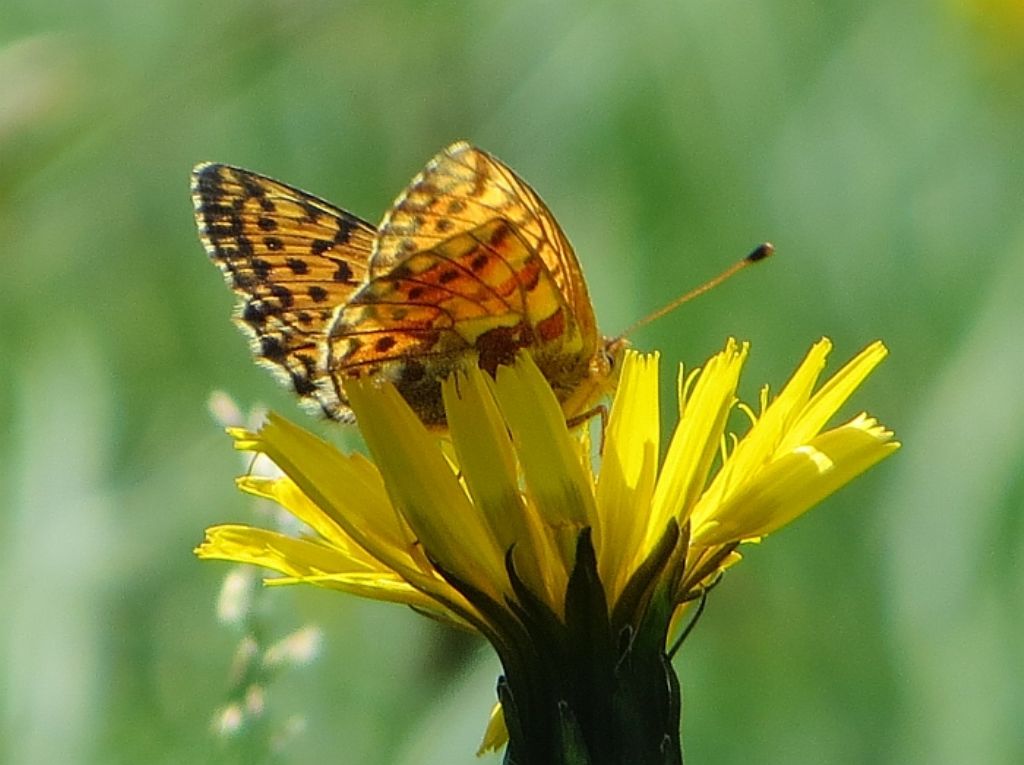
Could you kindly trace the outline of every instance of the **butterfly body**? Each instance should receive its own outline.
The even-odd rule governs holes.
[[[435,157],[394,203],[378,228],[303,191],[239,168],[215,164],[198,165],[193,174],[193,197],[201,239],[233,289],[244,298],[235,319],[251,337],[255,356],[291,385],[302,401],[336,420],[351,420],[344,388],[346,379],[367,376],[391,381],[428,427],[445,427],[440,382],[459,367],[473,363],[493,374],[522,350],[529,352],[553,388],[569,420],[592,408],[613,382],[613,357],[622,341],[607,341],[598,336],[591,303],[578,261],[560,227],[535,192],[497,159],[465,143],[456,143]]]

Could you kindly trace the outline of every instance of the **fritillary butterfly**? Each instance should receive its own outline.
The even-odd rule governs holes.
[[[481,150],[459,141],[437,155],[396,200],[378,228],[306,192],[253,172],[222,164],[201,164],[192,171],[192,194],[201,238],[209,254],[241,301],[235,321],[250,335],[255,356],[291,386],[303,402],[335,420],[352,421],[345,393],[345,380],[366,375],[391,381],[428,427],[445,427],[440,381],[463,364],[475,363],[492,374],[525,348],[552,385],[568,420],[585,417],[614,382],[614,358],[626,341],[600,337],[581,267],[564,233],[538,195],[505,164]]]

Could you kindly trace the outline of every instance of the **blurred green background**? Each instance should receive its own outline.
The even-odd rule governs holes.
[[[208,524],[252,519],[253,507],[231,484],[244,467],[206,410],[211,390],[225,389],[246,409],[259,402],[321,430],[251,360],[229,318],[233,299],[197,242],[188,191],[188,170],[202,159],[237,163],[307,188],[374,221],[433,153],[457,138],[470,139],[511,164],[544,195],[580,253],[604,332],[614,333],[770,238],[780,255],[639,333],[636,345],[663,351],[666,386],[676,362],[699,363],[733,335],[754,343],[742,392],[751,401],[762,381],[780,385],[814,339],[834,338],[834,368],[874,338],[884,338],[892,353],[845,414],[867,408],[897,431],[903,451],[747,556],[715,592],[704,620],[677,660],[683,685],[687,763],[1015,763],[1024,761],[1024,430],[1024,222],[1024,11],[1018,0],[805,3],[792,0],[593,3],[70,2],[5,0],[0,10],[0,253],[3,265],[0,402],[3,495],[0,609],[0,761],[15,763],[256,762],[244,747],[273,748],[282,763],[471,763],[492,698],[497,664],[483,645],[451,634],[406,610],[302,588],[261,591],[255,612],[270,642],[310,623],[324,630],[319,659],[280,673],[266,691],[264,725],[245,743],[212,734],[211,722],[229,697],[231,660],[243,633],[216,620],[215,600],[229,565],[197,562],[190,553]]]

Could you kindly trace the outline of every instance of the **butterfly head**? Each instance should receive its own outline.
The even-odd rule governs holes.
[[[592,374],[606,381],[607,389],[603,392],[611,392],[617,384],[625,352],[632,345],[626,337],[619,336],[612,338],[603,338],[601,345],[592,362]]]

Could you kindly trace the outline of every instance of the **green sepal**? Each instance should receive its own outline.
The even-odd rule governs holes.
[[[563,620],[521,582],[508,556],[506,563],[517,602],[508,604],[529,635],[531,649],[517,653],[515,663],[503,663],[506,672],[498,688],[510,737],[504,763],[511,765],[681,765],[679,738],[679,686],[663,644],[672,612],[671,583],[660,575],[676,547],[678,529],[668,528],[658,549],[657,560],[644,570],[644,585],[635,585],[637,609],[632,622],[616,628],[609,617],[606,594],[598,574],[590,530],[586,528],[577,535],[574,564],[567,586]]]

